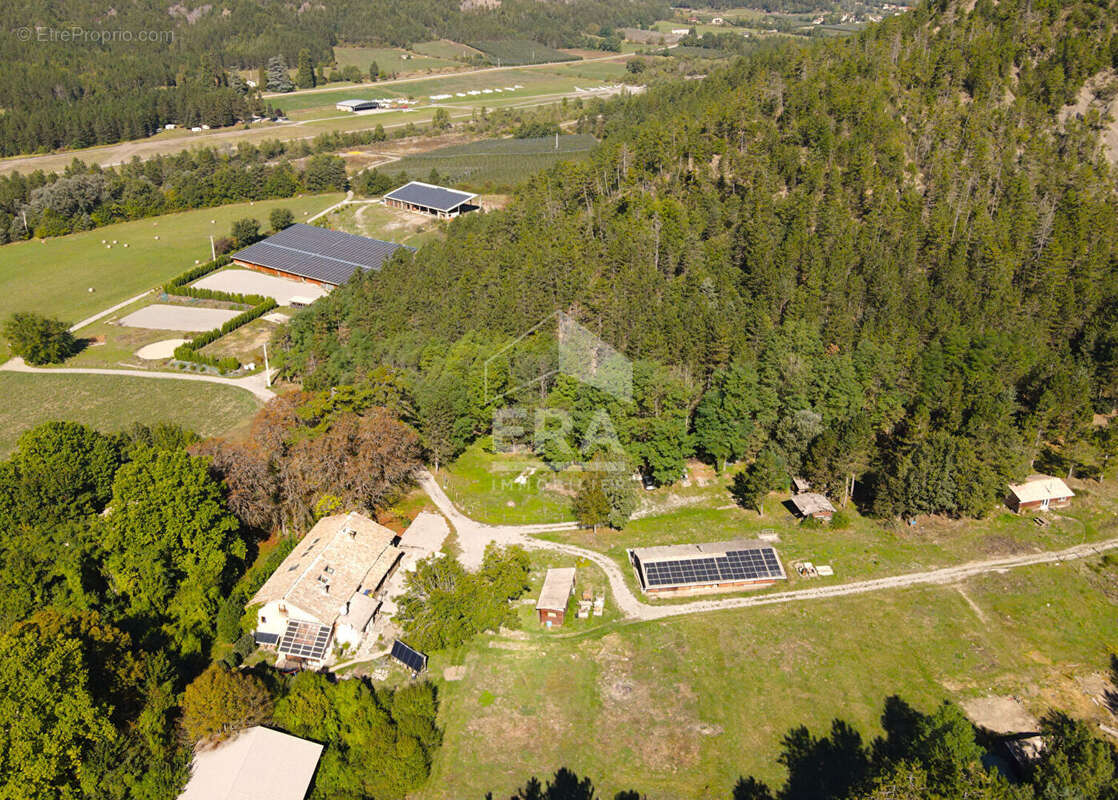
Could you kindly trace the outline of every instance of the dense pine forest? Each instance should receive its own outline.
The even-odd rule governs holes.
[[[523,187],[507,211],[461,218],[446,239],[340,290],[296,318],[286,342],[286,370],[314,389],[365,379],[380,367],[396,370],[412,382],[417,423],[432,453],[449,456],[490,428],[493,411],[481,393],[485,358],[556,309],[567,312],[635,361],[633,402],[602,398],[588,387],[557,379],[533,402],[574,412],[571,446],[580,441],[594,407],[608,407],[622,444],[636,466],[658,483],[674,481],[691,454],[719,464],[743,459],[765,465],[762,486],[799,471],[839,495],[852,474],[862,507],[887,515],[934,512],[976,516],[991,509],[1008,481],[1034,469],[1089,470],[1113,448],[1112,439],[1092,432],[1091,413],[1110,411],[1118,393],[1118,349],[1114,175],[1100,147],[1098,114],[1060,116],[1090,76],[1108,76],[1118,50],[1114,2],[977,2],[971,10],[947,1],[926,5],[847,40],[763,49],[698,81],[678,82],[589,110],[578,125],[605,140],[590,163],[560,166]],[[510,385],[532,365],[508,363]]]
[[[260,70],[277,56],[293,68],[303,50],[314,64],[331,63],[335,43],[403,46],[443,37],[460,41],[529,38],[554,47],[580,45],[588,34],[622,25],[649,24],[667,13],[667,5],[659,0],[625,0],[607,3],[585,0],[566,3],[541,3],[534,0],[509,0],[492,9],[461,11],[458,0],[339,0],[325,4],[291,4],[274,0],[233,0],[216,7],[211,4],[192,5],[167,0],[151,3],[109,5],[81,0],[47,4],[23,0],[3,4],[0,13],[0,156],[69,147],[83,147],[152,135],[165,124],[227,126],[263,109],[241,80],[230,76],[240,69]],[[76,27],[95,35],[61,40],[57,34]]]

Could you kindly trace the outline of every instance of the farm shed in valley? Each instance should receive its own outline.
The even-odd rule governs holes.
[[[417,181],[413,181],[384,195],[384,204],[390,207],[423,213],[444,218],[454,217],[465,210],[464,206],[477,197],[477,195]]]
[[[273,235],[233,254],[233,264],[272,275],[311,283],[332,288],[346,282],[356,271],[378,270],[402,245],[300,223],[296,223]]]

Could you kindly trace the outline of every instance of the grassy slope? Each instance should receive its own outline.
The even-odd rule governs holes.
[[[470,446],[456,461],[439,472],[438,478],[452,500],[468,515],[477,520],[495,524],[515,524],[571,520],[570,500],[562,495],[542,488],[554,475],[539,459],[529,455],[520,456],[491,454],[484,451],[488,439],[482,439]],[[524,484],[515,484],[515,479],[527,469],[535,470]]]
[[[375,61],[381,73],[397,73],[402,77],[407,75],[432,69],[444,69],[450,67],[462,67],[460,63],[449,59],[437,56],[433,53],[421,54],[398,48],[383,48],[356,46],[340,46],[334,48],[334,55],[340,69],[350,65],[357,66],[363,73],[367,73],[371,63]],[[405,59],[406,54],[412,56]]]
[[[771,608],[714,613],[654,623],[610,624],[566,639],[531,628],[527,638],[486,637],[464,654],[466,676],[441,688],[446,739],[422,798],[504,796],[531,774],[549,774],[564,765],[593,778],[605,798],[622,789],[637,788],[651,798],[727,797],[739,775],[752,773],[778,784],[784,773],[775,761],[783,734],[797,723],[823,734],[834,717],[846,718],[868,737],[877,733],[883,698],[895,692],[925,710],[944,699],[991,694],[1017,694],[1034,713],[1056,704],[1086,718],[1099,713],[1075,683],[1075,677],[1104,670],[1108,652],[1118,646],[1114,599],[1118,594],[1118,574],[1099,575],[1086,563],[1029,568],[970,581],[963,587],[974,608],[956,587],[924,588]],[[437,655],[431,663],[437,677],[448,662]]]
[[[197,382],[93,375],[50,375],[6,373],[0,373],[0,395],[6,399],[0,414],[0,456],[9,453],[21,432],[45,421],[62,419],[82,422],[104,431],[121,430],[135,422],[150,423],[168,421],[180,424],[205,436],[225,433],[245,422],[259,407],[252,395],[240,389]]]
[[[16,311],[31,311],[55,316],[73,323],[161,283],[193,265],[195,260],[210,258],[209,235],[226,236],[234,220],[251,215],[267,226],[268,211],[277,207],[291,208],[298,220],[337,201],[341,195],[331,194],[215,207],[129,222],[53,239],[15,243],[0,247],[0,318]],[[110,250],[100,243],[118,241]]]

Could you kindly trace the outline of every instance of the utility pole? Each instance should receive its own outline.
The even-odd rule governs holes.
[[[555,150],[558,151],[559,147],[559,135],[558,130],[555,135]]]
[[[270,370],[267,353],[267,347],[266,342],[263,347],[265,366],[266,385],[269,389],[271,386]]]
[[[211,260],[216,260],[216,251],[215,246],[214,239],[213,235],[210,235],[211,253]]]

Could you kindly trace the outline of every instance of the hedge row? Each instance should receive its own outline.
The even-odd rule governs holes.
[[[217,300],[255,306],[265,302],[268,298],[261,295],[248,295],[237,293],[232,293],[216,290],[186,286],[168,286],[163,289],[168,294],[210,300]]]
[[[262,302],[250,309],[225,322],[220,328],[216,328],[201,334],[190,341],[178,346],[174,352],[174,357],[179,360],[202,364],[219,368],[223,372],[233,371],[241,366],[237,359],[230,357],[219,359],[198,352],[201,348],[272,310],[279,306],[273,298],[262,298]]]
[[[164,290],[168,290],[173,287],[181,287],[220,268],[229,264],[232,260],[231,256],[227,255],[222,255],[215,259],[200,265],[196,266],[172,279],[169,283],[164,286]]]

